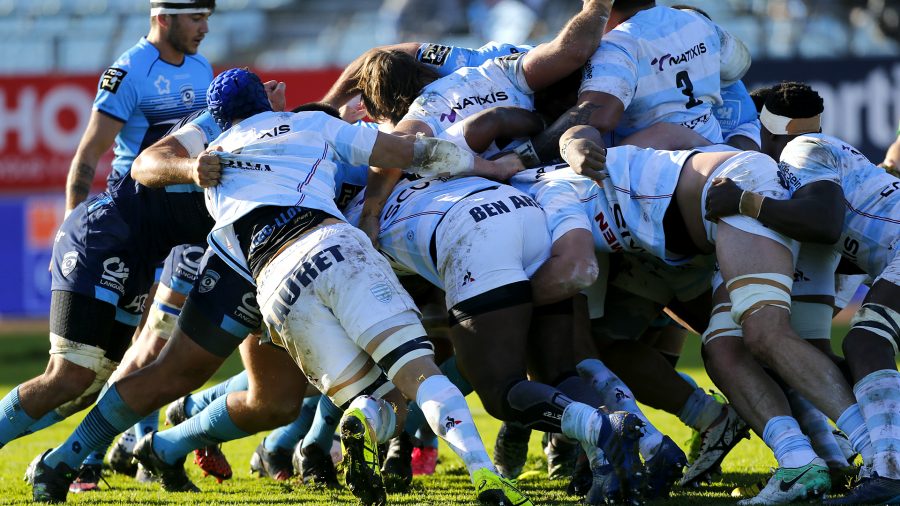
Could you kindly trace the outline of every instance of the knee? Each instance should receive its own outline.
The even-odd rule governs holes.
[[[562,259],[564,267],[562,274],[563,274],[557,282],[564,288],[566,292],[574,294],[589,287],[596,281],[599,274],[599,268],[595,255],[585,256],[568,257]]]
[[[91,369],[68,362],[63,359],[59,361],[64,363],[51,363],[51,365],[43,375],[42,382],[48,386],[49,390],[55,393],[60,399],[71,400],[80,396],[91,387],[97,374]]]

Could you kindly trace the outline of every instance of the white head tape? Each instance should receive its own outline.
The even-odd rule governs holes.
[[[215,1],[179,0],[169,0],[165,1],[151,1],[151,10],[150,15],[155,16],[167,14],[169,15],[186,14],[211,14],[215,5]]]
[[[790,118],[772,113],[764,105],[760,115],[760,121],[765,128],[770,132],[777,135],[798,135],[808,133],[813,133],[821,131],[821,114],[810,118]]]

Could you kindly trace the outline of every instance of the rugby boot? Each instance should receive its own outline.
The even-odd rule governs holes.
[[[482,468],[474,472],[472,476],[472,481],[476,488],[477,497],[480,504],[487,506],[533,506],[532,501],[516,487],[513,482],[486,468]]]
[[[509,479],[515,479],[521,474],[527,459],[528,446],[531,430],[520,425],[511,423],[503,422],[498,432],[493,452],[494,462],[501,475]]]
[[[759,494],[765,487],[767,483],[768,479],[763,479],[748,485],[735,487],[731,493],[731,497],[738,499],[745,498],[752,498]],[[774,469],[772,471],[774,474]]]
[[[189,396],[185,396],[169,404],[165,413],[165,421],[166,425],[175,426],[185,421],[188,417],[186,411],[186,402]]]
[[[131,477],[135,477],[137,470],[137,465],[134,460],[132,452],[135,444],[134,435],[126,432],[121,436],[117,442],[112,445],[106,457],[109,467],[113,472]],[[126,438],[127,434],[131,438]],[[130,439],[130,445],[128,444]]]
[[[689,463],[693,463],[699,457],[702,441],[701,432],[691,428],[691,435],[685,443],[688,448],[687,456]],[[727,399],[720,393],[713,390],[709,390],[709,394],[713,397],[715,401],[723,405],[727,404]]]
[[[403,431],[400,435],[390,440],[387,452],[382,468],[382,474],[387,491],[392,492],[404,492],[408,490],[412,482],[413,477],[412,464],[412,458],[413,444],[410,436],[407,432]]]
[[[435,473],[438,455],[438,449],[435,447],[415,447],[412,452],[411,459],[411,463],[413,474],[414,476],[421,475],[432,475]]]
[[[374,431],[359,408],[354,408],[345,412],[340,423],[341,442],[344,456],[345,470],[345,481],[352,494],[358,498],[363,505],[381,506],[386,504],[386,494],[380,467],[377,441]]]
[[[304,448],[301,441],[295,448],[293,455],[292,462],[295,472],[299,474],[304,484],[311,486],[333,488],[340,488],[341,486],[337,478],[337,473],[331,455],[322,450],[320,447],[314,444]]]
[[[89,492],[99,490],[99,483],[102,478],[102,464],[82,464],[78,471],[76,478],[69,487],[69,491],[74,493]]]
[[[46,503],[65,503],[70,484],[76,479],[77,472],[65,463],[61,463],[55,468],[50,468],[44,461],[45,456],[53,450],[49,449],[42,454],[36,457],[29,466],[33,497],[33,502]]]
[[[766,485],[756,496],[738,501],[738,505],[743,506],[757,505],[784,504],[799,501],[816,502],[830,490],[831,484],[828,468],[824,460],[817,458],[805,466],[794,468],[778,468],[769,480]]]
[[[584,499],[583,504],[594,506],[601,505],[621,504],[624,500],[620,483],[618,478],[612,465],[604,461],[591,466],[591,484]]]
[[[644,422],[636,415],[622,411],[605,415],[610,424],[612,429],[609,433],[602,435],[598,445],[602,450],[608,462],[612,465],[619,480],[623,496],[629,501],[639,502],[639,498],[643,495],[645,472],[639,454],[639,441],[642,436],[642,429]]]
[[[203,476],[213,476],[219,483],[232,478],[233,472],[230,464],[218,445],[213,445],[194,450],[194,464],[198,466],[203,472]]]
[[[257,447],[251,458],[250,464],[251,474],[256,473],[260,478],[269,477],[277,481],[285,481],[291,478],[294,474],[294,467],[291,460],[293,454],[289,450],[278,448],[274,451],[270,451],[266,449],[262,441]]]
[[[697,458],[689,465],[679,483],[683,487],[697,487],[699,483],[711,480],[710,471],[717,469],[728,454],[742,439],[750,439],[749,427],[731,406],[727,404],[722,407],[722,413],[719,418],[708,427],[701,435],[701,449]]]
[[[134,451],[135,458],[150,474],[159,479],[164,490],[171,492],[200,492],[200,489],[195,486],[188,477],[184,468],[185,457],[180,458],[176,463],[169,464],[162,460],[155,452],[153,448],[153,441],[154,431],[146,435],[137,442]]]
[[[845,505],[868,504],[878,505],[891,504],[900,504],[900,480],[881,477],[876,475],[863,479],[843,497],[832,498],[823,502],[828,505]]]
[[[585,497],[592,486],[593,480],[592,470],[588,458],[584,452],[580,451],[576,459],[575,468],[570,482],[567,487],[566,492],[570,495]]]
[[[542,441],[543,445],[543,449],[547,459],[548,475],[551,480],[562,479],[570,479],[574,473],[576,460],[581,446],[576,442],[568,440],[562,434],[554,433],[544,433]]]
[[[672,486],[681,478],[683,469],[688,464],[685,454],[671,438],[664,436],[653,457],[645,462],[647,477],[648,499],[663,499],[668,497]]]

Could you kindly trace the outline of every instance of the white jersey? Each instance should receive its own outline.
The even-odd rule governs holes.
[[[581,91],[603,92],[617,97],[625,106],[624,114],[614,132],[617,138],[621,138],[660,122],[681,124],[693,129],[713,143],[723,142],[720,126],[713,114],[712,106],[722,103],[720,92],[720,77],[722,46],[730,37],[713,23],[697,13],[658,6],[639,12],[606,34],[585,68]]]
[[[469,149],[460,132],[455,132],[451,129],[464,119],[489,108],[500,106],[508,106],[534,110],[533,92],[529,87],[521,70],[522,60],[520,52],[509,56],[489,60],[479,67],[464,67],[445,77],[437,80],[425,87],[419,97],[413,102],[403,120],[415,120],[423,122],[432,130],[432,136],[447,139],[466,149]]]
[[[842,255],[853,262],[872,277],[878,276],[897,255],[900,250],[900,180],[874,165],[856,149],[837,138],[823,134],[807,134],[796,138],[787,144],[780,157],[779,172],[783,184],[792,192],[806,185],[819,181],[830,181],[842,186],[846,207],[842,236],[835,247],[839,249]]]
[[[607,149],[607,169],[609,176],[600,187],[594,180],[577,174],[566,164],[542,167],[521,172],[512,178],[511,183],[518,189],[533,196],[546,212],[553,242],[572,229],[590,230],[594,237],[596,250],[602,252],[647,253],[673,265],[683,264],[691,258],[669,254],[666,250],[663,219],[673,196],[682,166],[695,151],[661,151],[630,146],[621,146]]]
[[[430,247],[434,233],[444,216],[457,202],[477,192],[500,186],[497,182],[478,177],[457,177],[453,178],[427,178],[411,180],[402,180],[396,185],[383,210],[380,219],[381,226],[379,236],[380,249],[391,261],[394,266],[420,275],[436,286],[444,289],[436,268],[434,254]],[[364,195],[360,194],[346,211],[349,223],[358,224]]]
[[[223,161],[222,179],[219,185],[206,189],[207,208],[216,222],[208,238],[209,245],[222,258],[252,283],[253,279],[232,228],[233,223],[256,208],[264,206],[300,206],[321,210],[336,217],[343,217],[335,203],[335,175],[338,170],[337,162],[342,161],[355,166],[367,164],[378,134],[377,130],[352,125],[321,112],[284,113],[266,112],[248,118],[225,132],[210,144],[211,149],[219,146],[225,151],[219,154]]]

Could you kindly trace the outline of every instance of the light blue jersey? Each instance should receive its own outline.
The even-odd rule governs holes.
[[[646,253],[673,265],[683,264],[691,258],[669,254],[666,249],[663,219],[673,197],[682,166],[694,151],[663,151],[644,149],[626,145],[607,149],[607,171],[609,176],[600,187],[594,180],[577,174],[566,164],[552,165],[520,172],[511,179],[512,186],[532,196],[545,210],[553,242],[572,229],[584,229],[592,232],[597,251],[609,253],[623,252],[634,253]]]
[[[737,82],[721,89],[722,104],[715,106],[713,112],[720,125],[723,137],[726,142],[733,136],[741,135],[749,138],[759,145],[761,144],[761,126],[755,104],[742,81]]]
[[[900,180],[871,163],[864,155],[853,147],[837,138],[823,134],[805,134],[789,142],[781,154],[779,166],[779,175],[783,185],[793,192],[802,187],[818,181],[830,181],[842,187],[846,207],[843,231],[840,239],[835,246],[845,258],[853,262],[872,277],[879,276],[900,252]]]
[[[335,203],[335,178],[340,161],[353,166],[367,165],[378,134],[377,130],[349,124],[322,112],[283,113],[265,112],[242,121],[210,143],[211,148],[222,146],[223,171],[220,185],[206,189],[207,209],[217,222],[208,237],[209,246],[225,261],[252,283],[253,279],[232,226],[241,217],[261,206],[298,206],[321,210],[335,217],[343,217]]]
[[[713,143],[721,143],[723,139],[719,125],[712,112],[712,107],[721,103],[720,86],[721,54],[722,42],[727,35],[708,19],[696,13],[660,6],[640,11],[604,36],[599,47],[585,67],[581,91],[601,92],[616,96],[623,104],[626,110],[614,132],[616,138],[622,138],[660,122],[681,124],[693,129]]]
[[[161,138],[178,120],[192,112],[206,107],[206,91],[213,78],[213,71],[207,60],[199,54],[185,55],[183,63],[177,66],[162,61],[158,49],[143,37],[137,44],[119,57],[114,64],[102,74],[92,109],[124,123],[122,130],[116,137],[114,150],[113,171],[109,179],[110,185],[130,170],[133,161],[139,152]]]
[[[416,59],[434,69],[439,76],[443,77],[451,74],[462,67],[476,67],[493,58],[519,53],[524,53],[534,48],[532,46],[522,45],[516,45],[492,41],[479,48],[474,49],[430,43],[422,44],[416,53]]]

